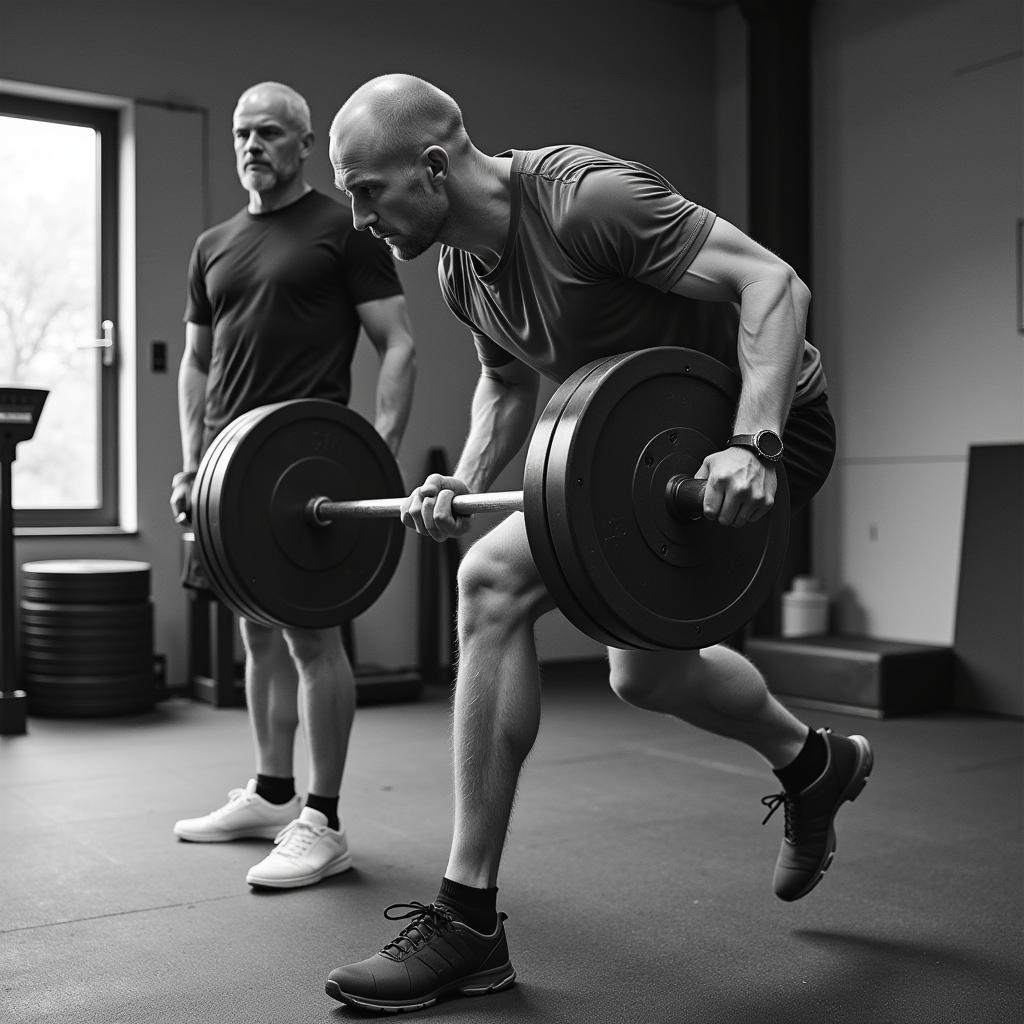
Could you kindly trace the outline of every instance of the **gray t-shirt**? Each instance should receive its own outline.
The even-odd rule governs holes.
[[[593,359],[659,345],[698,348],[738,370],[736,315],[732,305],[713,303],[729,326],[725,330],[695,331],[694,302],[671,291],[699,252],[715,221],[715,214],[681,196],[664,177],[648,167],[580,146],[558,146],[532,151],[513,150],[501,155],[512,157],[510,228],[499,263],[486,274],[472,254],[443,245],[438,270],[441,291],[452,313],[471,329],[482,366],[498,367],[516,358],[557,383]],[[818,351],[807,342],[794,404],[802,404],[821,393],[825,386]]]

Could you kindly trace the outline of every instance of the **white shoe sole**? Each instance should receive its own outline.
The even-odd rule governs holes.
[[[347,852],[328,863],[318,870],[306,874],[287,877],[261,876],[252,868],[246,876],[246,881],[250,886],[287,889],[307,886],[317,883],[327,877],[338,874],[350,869],[352,865],[352,856]]]
[[[277,825],[260,826],[239,830],[219,832],[210,832],[192,831],[175,826],[173,830],[175,835],[180,839],[191,842],[223,842],[246,838],[256,838],[273,840],[285,826],[287,822]]]

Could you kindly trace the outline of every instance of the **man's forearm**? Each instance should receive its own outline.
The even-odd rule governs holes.
[[[388,445],[392,453],[396,455],[406,428],[411,410],[416,372],[415,352],[410,338],[408,344],[394,345],[388,347],[381,359],[377,384],[375,418],[375,428]]]
[[[207,374],[192,362],[184,360],[179,368],[178,383],[179,418],[182,453],[182,470],[193,473],[198,467],[201,454],[203,436]]]
[[[765,428],[781,433],[789,412],[802,360],[810,292],[794,274],[782,278],[752,283],[744,290],[741,303],[738,348],[742,387],[734,428],[737,432],[746,433]]]
[[[519,385],[507,385],[486,377],[480,377],[473,398],[470,430],[454,475],[465,483],[472,492],[486,491],[528,438],[536,405],[536,388]]]

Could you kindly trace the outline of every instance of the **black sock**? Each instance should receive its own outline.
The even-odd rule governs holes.
[[[497,924],[496,901],[497,887],[482,889],[467,886],[444,877],[439,892],[436,902],[448,907],[455,912],[457,917],[473,929],[484,934],[493,934]]]
[[[256,782],[256,794],[271,803],[280,805],[286,803],[295,797],[294,777],[280,777],[258,774]]]
[[[786,791],[790,793],[797,793],[805,789],[819,778],[827,765],[828,751],[825,741],[821,735],[811,728],[802,749],[791,763],[774,771]]]
[[[338,830],[340,826],[338,811],[338,796],[326,797],[311,793],[307,795],[305,806],[319,811],[327,817],[327,826],[334,830]]]

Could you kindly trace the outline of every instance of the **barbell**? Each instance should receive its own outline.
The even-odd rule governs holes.
[[[616,648],[693,649],[720,643],[748,622],[771,592],[785,553],[789,524],[788,487],[781,467],[772,513],[739,529],[725,528],[701,518],[703,483],[692,478],[707,455],[723,448],[732,429],[740,383],[732,371],[703,352],[660,346],[594,360],[556,388],[539,419],[527,450],[522,491],[459,495],[452,502],[456,515],[522,512],[533,558],[548,590],[565,617],[595,640]],[[398,519],[406,491],[397,465],[385,443],[366,420],[341,405],[315,398],[257,407],[229,424],[214,441],[198,468],[193,494],[193,525],[199,555],[219,599],[239,615],[271,627],[324,628],[350,621],[369,607],[385,589],[398,564],[406,531]]]

